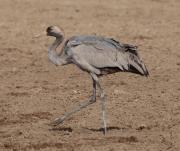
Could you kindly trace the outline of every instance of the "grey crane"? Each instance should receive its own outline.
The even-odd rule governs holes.
[[[98,36],[88,36],[86,35],[74,36],[65,41],[62,48],[62,49],[59,55],[56,51],[56,49],[64,40],[64,31],[56,26],[49,26],[46,31],[48,36],[52,36],[56,38],[53,44],[49,47],[48,54],[50,61],[56,65],[62,65],[73,64],[77,65],[80,69],[89,73],[92,79],[93,83],[93,95],[89,99],[82,103],[78,105],[70,111],[65,113],[61,118],[57,118],[52,124],[56,126],[61,123],[70,116],[74,113],[82,109],[95,102],[96,102],[96,87],[98,87],[100,91],[100,97],[102,108],[102,113],[103,129],[104,135],[107,130],[106,126],[105,109],[105,93],[98,80],[98,77],[109,74],[117,72],[130,72],[142,75],[143,76],[148,76],[149,73],[145,65],[141,60],[138,54],[136,46],[121,43],[111,38],[106,38]]]

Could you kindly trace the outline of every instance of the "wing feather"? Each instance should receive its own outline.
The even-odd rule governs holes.
[[[94,36],[76,36],[71,38],[70,38],[67,44],[66,43],[67,47],[70,47],[74,54],[75,54],[84,59],[88,63],[92,66],[96,68],[117,67],[121,70],[124,71],[128,71],[132,72],[135,71],[142,75],[148,75],[148,73],[147,69],[141,60],[137,51],[137,46],[135,46],[127,44],[123,44],[113,39]],[[73,47],[78,47],[78,49],[76,48],[73,52]]]

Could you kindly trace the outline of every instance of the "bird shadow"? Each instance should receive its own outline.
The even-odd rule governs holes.
[[[124,130],[126,128],[122,128],[114,126],[109,126],[111,127],[107,127],[107,131],[116,130]],[[99,132],[104,131],[104,128],[100,128],[96,129],[92,128],[87,128],[85,127],[83,128],[94,132]]]
[[[48,130],[53,131],[62,131],[71,132],[74,130],[70,127],[54,127]],[[104,131],[104,128],[97,128],[99,129],[91,128],[83,127],[83,129],[84,129],[95,132],[100,132]],[[116,130],[121,130],[121,131],[125,129],[126,128],[122,128],[114,126],[109,126],[111,127],[107,127],[108,132],[109,131]]]
[[[61,131],[72,132],[74,130],[70,127],[54,127],[48,130],[53,131]]]

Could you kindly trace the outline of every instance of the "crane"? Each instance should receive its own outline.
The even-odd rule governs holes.
[[[96,102],[96,89],[99,88],[100,92],[100,97],[102,109],[103,133],[106,134],[107,130],[106,121],[105,102],[106,100],[105,93],[99,82],[98,77],[117,72],[130,72],[142,75],[143,76],[148,76],[149,73],[145,65],[140,58],[137,50],[137,46],[132,45],[128,44],[122,43],[111,38],[107,38],[99,36],[91,35],[82,35],[74,36],[64,41],[64,33],[62,29],[56,26],[49,26],[46,30],[47,36],[51,36],[55,37],[55,40],[48,50],[48,57],[51,62],[57,66],[70,64],[74,64],[82,70],[86,72],[91,76],[93,83],[93,93],[91,97],[87,100],[74,107],[73,109],[66,113],[61,117],[56,119],[52,123],[55,127],[76,112],[79,111],[87,106]],[[59,55],[56,51],[56,48],[63,43],[62,49]]]

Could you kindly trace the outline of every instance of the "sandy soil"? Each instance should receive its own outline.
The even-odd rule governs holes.
[[[129,1],[125,0],[93,0],[89,1],[81,0],[37,0],[0,0],[0,72],[0,150],[18,150],[35,150],[92,151],[176,151],[180,150],[180,42],[180,0],[133,0]],[[68,110],[91,95],[92,85],[90,77],[73,65],[57,67],[49,62],[47,56],[47,51],[48,45],[52,43],[53,39],[42,35],[49,25],[58,25],[65,29],[66,37],[78,34],[95,34],[109,37],[113,37],[120,41],[138,45],[140,54],[147,66],[150,72],[150,77],[146,78],[136,75],[128,73],[118,73],[101,78],[101,82],[107,94],[107,104],[108,132],[105,137],[100,130],[101,126],[101,107],[99,101],[96,103],[76,114],[57,128],[53,129],[48,124],[56,118],[62,116],[64,112]]]

